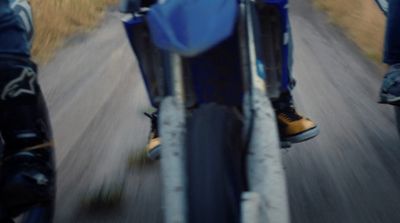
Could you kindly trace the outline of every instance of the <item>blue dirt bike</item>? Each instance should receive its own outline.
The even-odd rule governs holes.
[[[153,35],[160,30],[150,30],[149,14],[154,13],[155,1],[124,0],[121,5],[128,14],[123,20],[130,43],[137,57],[152,104],[159,110],[158,126],[161,139],[161,167],[163,183],[163,196],[164,223],[178,223],[218,223],[259,222],[286,223],[290,221],[285,178],[281,158],[275,114],[270,101],[276,99],[288,83],[288,41],[287,0],[273,0],[213,1],[217,5],[234,3],[236,12],[232,33],[201,52],[187,51],[182,50],[186,45],[179,45],[175,48],[163,48]],[[188,26],[189,20],[174,20],[173,25],[179,24],[185,27],[188,35],[193,26]],[[173,8],[174,0],[161,1],[158,6],[166,5],[168,10]],[[165,29],[167,35],[182,31],[181,29]],[[201,15],[200,10],[192,12],[197,16]],[[206,12],[201,18],[209,16]],[[191,1],[179,1],[191,4]],[[162,24],[166,20],[158,20]],[[193,1],[200,4],[205,2]]]

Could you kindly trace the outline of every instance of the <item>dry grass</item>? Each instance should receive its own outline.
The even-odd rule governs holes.
[[[349,38],[353,40],[365,53],[369,57],[377,62],[381,62],[385,24],[385,17],[373,0],[314,0],[317,7],[322,9],[327,12],[330,17],[332,22],[344,29]]]
[[[62,46],[64,39],[77,32],[82,32],[94,27],[103,15],[105,10],[108,5],[116,3],[119,0],[31,0],[33,10],[35,26],[35,37],[32,52],[36,60],[43,63],[50,59],[56,49]]]
[[[75,33],[89,30],[95,26],[104,13],[105,9],[108,5],[116,3],[119,0],[31,0],[35,21],[35,26],[36,30],[33,48],[33,54],[36,60],[43,63],[49,60],[56,49],[62,46],[64,40]],[[363,51],[371,58],[377,61],[381,61],[385,19],[373,0],[314,0],[317,6],[326,11],[334,23],[345,30],[350,39],[356,42]]]

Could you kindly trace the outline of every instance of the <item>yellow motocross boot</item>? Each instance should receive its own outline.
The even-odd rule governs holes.
[[[151,119],[151,132],[149,138],[148,144],[146,146],[145,151],[147,155],[148,158],[152,160],[158,160],[160,157],[160,152],[161,154],[160,148],[161,146],[160,139],[158,131],[158,114],[159,113],[155,112],[150,114],[149,113],[145,113],[145,115]]]
[[[291,106],[280,110],[276,111],[276,113],[281,141],[286,142],[293,143],[297,143],[305,141],[315,137],[319,134],[319,129],[317,125],[311,120],[300,115],[296,112],[295,108]]]

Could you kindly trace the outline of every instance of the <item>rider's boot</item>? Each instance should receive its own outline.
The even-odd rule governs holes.
[[[158,129],[158,111],[155,112],[151,114],[147,113],[144,114],[151,119],[151,130],[148,143],[146,146],[146,151],[147,157],[151,159],[152,160],[156,160],[160,158],[160,154],[161,152],[160,150],[161,144]]]
[[[0,176],[0,195],[3,207],[12,210],[23,211],[23,209],[39,203],[49,202],[53,200],[55,191],[54,181],[55,181],[53,153],[53,144],[50,123],[48,119],[47,108],[40,88],[37,81],[37,77],[36,66],[30,62],[16,63],[11,66],[0,64],[0,130],[4,145]]]
[[[400,64],[393,64],[395,65],[391,65],[389,69],[384,78],[381,89],[380,94],[380,103],[395,105],[399,106],[400,104]]]
[[[287,143],[297,143],[305,141],[315,137],[319,134],[319,129],[317,125],[310,119],[302,116],[298,114],[293,104],[292,95],[288,92],[282,94],[279,100],[273,103],[276,113],[279,131],[280,137],[282,142]]]

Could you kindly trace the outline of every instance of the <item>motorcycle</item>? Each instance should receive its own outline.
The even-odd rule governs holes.
[[[217,41],[206,49],[199,47],[192,51],[185,51],[185,44],[169,48],[155,37],[155,32],[166,31],[162,34],[171,34],[171,30],[152,29],[149,23],[155,5],[159,6],[173,4],[173,0],[164,2],[129,0],[123,0],[121,4],[123,12],[127,13],[123,20],[128,38],[139,64],[151,103],[159,110],[158,126],[161,139],[161,163],[163,198],[164,222],[168,223],[201,222],[214,223],[257,222],[286,223],[290,222],[286,183],[281,157],[275,114],[271,102],[279,96],[283,86],[289,84],[287,69],[289,49],[288,42],[287,0],[246,0],[234,2],[237,12],[231,34]],[[175,23],[190,28],[170,17]],[[194,39],[203,37],[208,34],[202,31],[203,36],[195,36]],[[192,13],[198,16],[199,10]],[[183,22],[191,23],[190,19]],[[160,24],[166,20],[159,20]],[[224,0],[217,2],[222,4]]]

